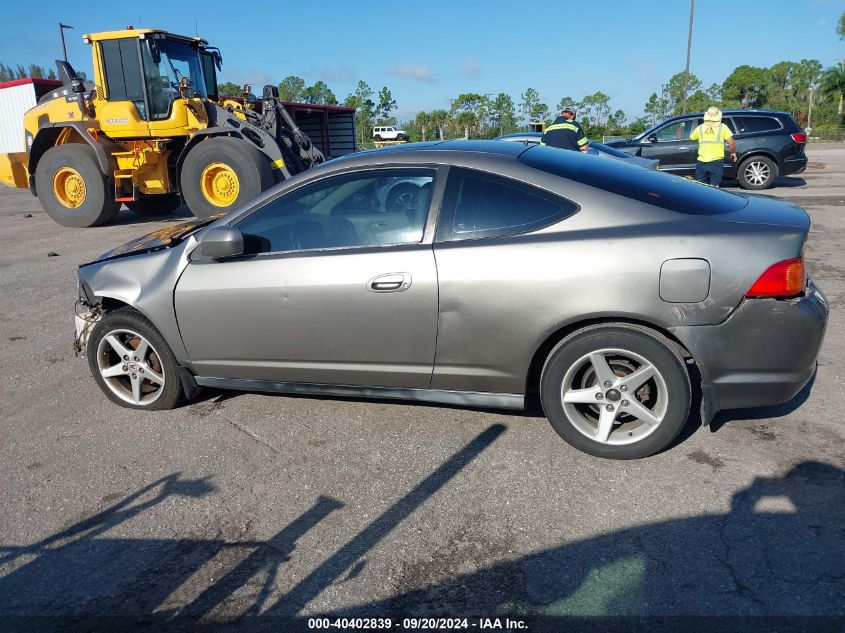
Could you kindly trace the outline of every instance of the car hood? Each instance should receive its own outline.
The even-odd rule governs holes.
[[[182,223],[165,227],[136,238],[104,253],[89,263],[93,263],[124,256],[140,254],[174,246],[182,241],[186,237],[198,229],[204,227],[224,214],[217,214],[208,218],[202,219],[195,219]]]

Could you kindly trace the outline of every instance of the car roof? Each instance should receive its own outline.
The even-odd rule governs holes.
[[[775,115],[784,116],[791,116],[791,114],[787,112],[762,109],[737,109],[733,110],[722,110],[722,116],[771,116]],[[704,113],[702,112],[697,112],[695,113],[688,113],[669,118],[664,121],[665,122],[693,117],[703,117]]]

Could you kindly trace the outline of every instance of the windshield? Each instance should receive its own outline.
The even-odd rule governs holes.
[[[179,85],[181,79],[185,78],[191,86],[187,95],[207,98],[206,84],[203,73],[200,52],[186,41],[171,39],[150,39],[145,41],[142,50],[146,86],[151,114],[151,119],[163,119],[169,117],[171,101],[180,96]],[[159,55],[153,54],[154,49]]]

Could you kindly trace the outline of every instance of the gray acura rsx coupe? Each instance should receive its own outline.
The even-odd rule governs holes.
[[[496,408],[522,408],[537,397],[556,432],[577,449],[606,458],[639,458],[662,450],[680,433],[694,404],[707,424],[718,409],[767,405],[790,400],[812,377],[827,321],[827,301],[805,273],[802,251],[811,224],[805,211],[792,204],[765,197],[738,195],[627,164],[545,147],[490,141],[446,141],[365,152],[335,160],[285,182],[222,217],[158,231],[108,253],[79,269],[77,347],[85,346],[92,375],[106,396],[119,405],[141,409],[168,409],[195,395],[201,387],[336,396],[390,398]],[[387,204],[385,192],[401,184],[409,202],[400,209]]]

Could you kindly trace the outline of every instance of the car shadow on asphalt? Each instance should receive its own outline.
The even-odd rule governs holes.
[[[309,629],[308,618],[393,618],[397,625],[405,617],[484,617],[526,622],[528,631],[834,631],[845,626],[845,470],[824,462],[804,461],[781,476],[759,476],[746,488],[733,495],[728,512],[685,516],[610,532],[515,557],[470,571],[472,560],[453,548],[410,553],[386,566],[407,572],[394,575],[391,596],[352,607],[302,615],[314,598],[333,585],[355,579],[367,563],[367,556],[421,505],[429,500],[502,434],[503,427],[491,426],[454,454],[311,571],[298,578],[285,569],[300,538],[346,504],[325,494],[268,540],[218,537],[123,538],[106,533],[114,528],[133,529],[130,520],[168,500],[206,497],[216,490],[206,479],[183,480],[178,473],[158,480],[113,505],[31,546],[0,548],[0,630],[292,631]],[[562,511],[559,520],[564,530],[569,517]]]
[[[804,178],[793,176],[782,176],[775,179],[772,188],[786,188],[803,187],[808,184]],[[728,189],[734,189],[742,191],[739,181],[734,179],[725,179],[722,184],[722,187]],[[765,193],[766,189],[761,191],[749,191],[749,193]]]

